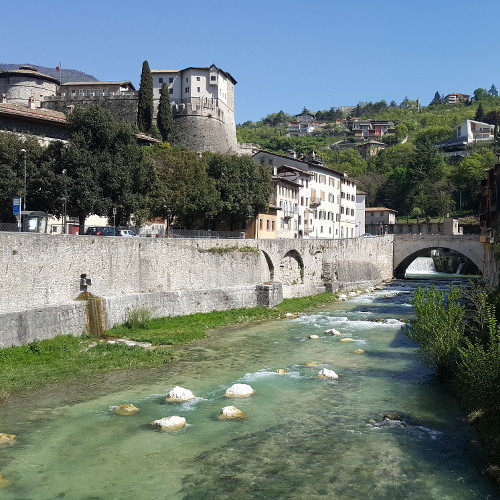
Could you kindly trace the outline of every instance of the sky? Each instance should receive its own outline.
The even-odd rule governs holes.
[[[157,0],[87,0],[83,2],[25,0],[2,5],[2,63],[27,64],[76,69],[95,76],[99,81],[130,80],[138,89],[143,61],[147,60],[151,69],[180,69],[192,66],[206,67],[213,63],[233,76],[238,82],[235,89],[235,122],[256,121],[275,111],[299,114],[304,107],[314,111],[384,99],[388,102],[420,98],[422,105],[428,105],[437,90],[441,94],[456,92],[471,94],[478,87],[489,89],[492,83],[500,89],[500,66],[498,62],[500,3],[495,0],[481,4],[463,0],[355,0],[267,0],[209,2],[200,0],[179,1]]]

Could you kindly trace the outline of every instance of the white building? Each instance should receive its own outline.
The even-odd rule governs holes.
[[[494,140],[494,125],[473,120],[465,120],[465,121],[454,127],[455,135],[456,138],[465,138],[468,145],[475,142],[488,141]]]
[[[169,89],[170,98],[171,102],[177,104],[188,103],[193,103],[202,104],[208,102],[217,103],[226,107],[234,113],[234,86],[237,82],[230,74],[212,64],[210,67],[190,67],[183,69],[151,70],[153,81],[153,97],[157,106],[159,101],[162,84],[166,83]]]
[[[275,175],[284,176],[288,179],[300,185],[299,194],[297,225],[293,237],[304,238],[350,238],[355,237],[356,211],[356,187],[355,182],[349,179],[345,173],[341,173],[328,168],[313,157],[306,160],[300,160],[292,156],[285,156],[264,151],[260,151],[253,156],[254,160],[262,164],[269,164]],[[283,220],[278,220],[279,227],[287,222]],[[284,218],[278,211],[278,219]]]

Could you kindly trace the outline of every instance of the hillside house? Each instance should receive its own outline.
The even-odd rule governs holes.
[[[450,93],[443,98],[444,103],[449,104],[455,104],[461,102],[465,102],[469,100],[470,96],[471,95],[460,93]]]

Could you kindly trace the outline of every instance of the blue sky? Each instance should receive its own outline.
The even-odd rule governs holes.
[[[313,111],[366,101],[415,99],[419,96],[423,105],[428,104],[436,91],[443,93],[459,92],[471,94],[478,87],[489,88],[493,82],[500,90],[500,66],[498,62],[500,3],[494,0],[481,4],[463,0],[385,0],[376,2],[365,0],[267,0],[212,2],[198,0],[170,1],[166,0],[120,1],[110,0],[75,2],[56,0],[26,0],[2,5],[2,63],[29,63],[52,67],[62,63],[62,67],[81,70],[101,80],[130,80],[138,87],[143,60],[148,60],[151,69],[168,69],[215,64],[237,79],[235,110],[237,123],[256,120],[279,110],[294,114],[299,113],[304,106]]]

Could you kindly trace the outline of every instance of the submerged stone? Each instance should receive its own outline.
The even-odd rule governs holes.
[[[349,337],[346,337],[338,340],[341,342],[351,342],[355,341],[353,339]]]
[[[6,479],[3,474],[0,474],[0,489],[2,489],[7,487],[12,483]]]
[[[128,415],[132,415],[138,412],[140,410],[135,405],[131,404],[122,404],[113,409],[113,413],[126,416]]]
[[[235,384],[226,390],[225,397],[247,397],[256,394],[254,390],[250,385],[246,384]]]
[[[191,400],[195,398],[194,394],[190,390],[177,386],[169,392],[166,398],[166,402],[185,402]]]
[[[0,433],[0,445],[11,445],[15,444],[16,435],[3,433]]]
[[[309,335],[309,337],[307,338],[311,339],[316,340],[321,338],[317,335],[313,334],[314,335]]]
[[[225,419],[229,420],[234,419],[239,419],[246,418],[246,416],[242,411],[237,408],[233,406],[227,406],[223,408],[222,409],[218,416],[219,419]]]
[[[154,421],[149,424],[152,426],[158,428],[163,431],[176,430],[182,428],[186,425],[186,420],[184,417],[176,416],[168,416],[170,417],[165,417]]]
[[[353,351],[353,353],[360,354],[365,353],[366,351],[362,349],[357,349]]]
[[[280,368],[276,370],[276,373],[281,374],[289,373],[288,372],[288,370]]]

